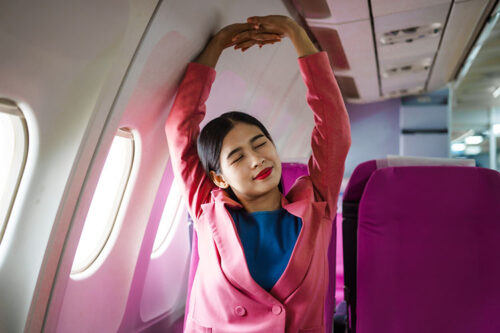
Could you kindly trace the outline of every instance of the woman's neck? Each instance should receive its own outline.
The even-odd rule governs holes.
[[[277,186],[276,188],[266,193],[254,198],[250,198],[236,195],[238,199],[247,212],[251,213],[259,211],[270,211],[277,210],[281,208],[281,197],[282,195]]]

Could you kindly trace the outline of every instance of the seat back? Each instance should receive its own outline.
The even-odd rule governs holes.
[[[377,164],[375,160],[371,160],[358,165],[352,174],[348,184],[343,194],[342,221],[343,256],[344,270],[344,296],[347,306],[347,317],[348,321],[346,324],[348,331],[355,332],[356,322],[356,305],[357,245],[358,211],[360,201],[366,185],[373,172],[377,170]]]
[[[344,200],[356,198],[353,194],[361,193],[358,212],[357,251],[357,272],[354,286],[355,294],[354,305],[351,298],[351,314],[355,316],[350,329],[359,333],[372,332],[500,332],[500,322],[498,314],[500,307],[500,232],[500,174],[493,170],[469,167],[445,166],[391,167],[373,170],[373,161],[369,161],[372,169],[368,178],[364,175],[364,189],[352,187],[353,192],[348,194],[349,186],[346,190]],[[344,239],[344,253],[349,252],[346,248],[348,240]],[[347,284],[347,266],[345,274]]]

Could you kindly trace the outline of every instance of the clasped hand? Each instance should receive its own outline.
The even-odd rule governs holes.
[[[215,37],[219,42],[222,48],[226,48],[232,46],[236,49],[240,49],[244,51],[255,45],[261,46],[268,44],[273,44],[280,41],[284,37],[289,37],[298,26],[294,20],[286,16],[276,15],[271,15],[267,16],[259,16],[249,17],[246,23],[238,23],[229,25],[220,30]]]
[[[255,45],[261,46],[268,44],[272,44],[280,41],[284,37],[290,37],[299,57],[310,55],[319,51],[309,38],[305,30],[292,19],[286,16],[276,15],[270,15],[268,16],[255,16],[247,18],[247,23],[238,23],[229,25],[221,29],[209,42],[205,47],[201,54],[197,57],[196,62],[214,68],[222,51],[228,47],[234,46],[235,49],[240,49],[244,51]]]

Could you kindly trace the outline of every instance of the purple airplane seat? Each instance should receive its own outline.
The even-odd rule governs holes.
[[[282,176],[283,192],[286,195],[297,179],[301,176],[308,175],[307,165],[299,163],[282,163]],[[188,290],[185,311],[184,328],[187,316],[187,311],[189,308],[189,301],[192,285],[198,264],[199,258],[198,253],[196,232],[194,228],[190,228],[192,232],[191,244],[192,250],[188,283]],[[330,281],[328,291],[328,296],[325,301],[325,327],[328,332],[332,332],[332,324],[335,307],[335,278],[330,278]],[[335,277],[336,249],[336,233],[335,220],[333,224],[332,237],[329,246],[328,252],[329,268],[330,277]]]
[[[343,230],[345,297],[348,308],[348,331],[360,333],[425,332],[457,333],[462,332],[500,332],[500,178],[498,171],[482,168],[458,166],[405,166],[377,168],[377,161],[369,161],[359,165],[355,170],[344,193],[343,204]]]

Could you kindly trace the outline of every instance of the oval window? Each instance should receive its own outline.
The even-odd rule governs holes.
[[[114,139],[111,146],[102,171],[89,208],[74,260],[71,272],[73,274],[83,272],[92,265],[102,251],[108,240],[118,215],[122,201],[132,169],[135,147],[132,133],[128,130],[120,129]]]
[[[167,240],[171,230],[176,222],[182,215],[184,207],[181,191],[181,187],[176,179],[174,178],[171,186],[169,192],[166,203],[164,207],[152,251],[152,257],[157,257],[165,250],[168,245],[168,241]]]
[[[25,166],[28,149],[28,135],[26,121],[21,111],[16,104],[8,100],[0,99],[0,154],[2,162],[0,164],[0,243],[6,228]]]

